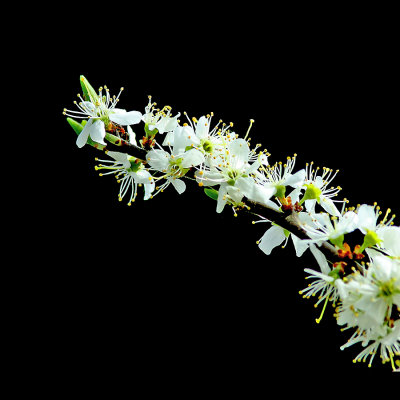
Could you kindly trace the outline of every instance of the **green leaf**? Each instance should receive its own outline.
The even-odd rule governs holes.
[[[218,198],[218,191],[212,188],[204,188],[204,191],[207,196],[214,200],[217,200]]]
[[[83,75],[80,76],[80,81],[83,93],[83,97],[85,101],[87,101],[98,102],[99,100],[98,95],[94,89]]]
[[[75,120],[69,117],[66,117],[67,121],[73,129],[77,135],[79,135],[83,129],[84,127],[85,126]]]

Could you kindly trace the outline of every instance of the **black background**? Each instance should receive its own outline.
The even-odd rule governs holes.
[[[96,11],[70,7],[65,20],[53,19],[40,36],[45,50],[38,57],[41,66],[35,82],[39,88],[44,80],[51,129],[47,129],[45,192],[34,216],[34,232],[46,224],[35,251],[42,264],[32,275],[36,285],[24,312],[30,331],[37,333],[25,349],[34,359],[44,359],[48,367],[43,374],[67,391],[80,382],[86,383],[85,391],[127,388],[133,393],[140,382],[149,395],[156,389],[185,394],[207,393],[222,394],[239,391],[249,398],[256,389],[265,395],[274,388],[286,389],[278,378],[307,380],[312,386],[320,383],[336,387],[360,377],[390,376],[390,365],[381,365],[377,355],[373,368],[351,362],[362,346],[339,350],[351,334],[340,331],[329,309],[319,326],[314,322],[320,311],[297,293],[306,286],[304,267],[317,267],[309,253],[297,259],[291,242],[266,257],[256,245],[268,224],[251,225],[251,218],[241,214],[235,219],[228,207],[221,215],[215,212],[216,204],[193,185],[181,196],[172,187],[148,202],[137,200],[131,208],[117,199],[118,185],[112,177],[99,177],[94,168],[97,152],[88,146],[78,150],[75,144],[76,136],[62,114],[63,107],[71,108],[80,90],[79,75],[84,75],[96,89],[106,84],[115,95],[123,85],[120,107],[143,112],[150,94],[159,106],[170,105],[174,111],[197,117],[214,111],[214,121],[234,122],[234,130],[244,136],[251,117],[255,120],[251,133],[252,143],[261,143],[271,154],[271,164],[298,153],[297,170],[309,162],[341,170],[334,182],[353,205],[377,201],[384,211],[389,206],[396,214],[397,201],[398,65],[390,10],[305,9],[240,7],[219,9],[211,5],[198,5],[187,11],[180,7],[144,5],[125,15],[124,6]],[[57,45],[45,44],[56,31]]]

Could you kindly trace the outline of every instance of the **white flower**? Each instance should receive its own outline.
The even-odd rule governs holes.
[[[361,331],[357,330],[347,342],[346,344],[340,347],[341,350],[360,342],[365,348],[354,358],[353,362],[366,362],[369,356],[368,367],[371,367],[375,356],[380,348],[380,357],[383,363],[391,361],[393,371],[399,372],[399,369],[395,369],[395,365],[393,361],[393,355],[400,356],[400,320],[396,320],[392,325],[386,325],[378,329],[369,329],[366,331]]]
[[[98,170],[104,171],[100,175],[116,174],[115,175],[119,184],[120,182],[119,198],[120,202],[130,190],[128,205],[135,201],[137,194],[137,188],[140,184],[144,186],[144,200],[148,200],[154,190],[155,186],[154,180],[150,173],[144,168],[143,164],[139,162],[134,158],[124,153],[107,151],[107,153],[113,160],[96,160],[104,163],[94,167]]]
[[[174,143],[169,153],[161,148],[151,150],[146,154],[146,159],[149,164],[151,169],[162,173],[162,175],[155,178],[157,180],[165,179],[166,180],[164,184],[157,188],[157,193],[156,194],[164,190],[169,184],[173,185],[179,194],[183,193],[186,189],[186,184],[181,178],[188,172],[191,167],[195,167],[204,162],[204,155],[198,150],[194,148],[187,150],[186,149],[187,132],[179,126],[174,131]]]
[[[218,193],[217,206],[217,212],[221,213],[226,203],[237,204],[242,201],[244,195],[250,200],[262,203],[266,203],[275,192],[275,188],[270,186],[264,186],[256,182],[253,176],[257,171],[260,164],[258,157],[249,148],[249,144],[243,139],[237,138],[225,144],[223,152],[219,157],[218,163],[210,168],[204,165],[196,173],[196,178],[200,186],[209,186],[220,185]]]
[[[286,243],[281,247],[285,247],[290,236],[291,237],[295,248],[296,255],[299,257],[308,249],[309,245],[307,241],[299,239],[298,237],[285,229],[276,224],[272,224],[271,228],[269,228],[258,242],[259,247],[265,254],[269,255],[274,248],[280,245],[284,242]],[[293,202],[299,201],[298,200],[299,189],[294,189],[289,196]],[[265,219],[256,222],[269,222]]]
[[[358,272],[347,276],[348,282],[341,284],[340,292],[342,303],[338,310],[338,324],[341,325],[355,326],[362,330],[375,329],[379,329],[383,324],[386,318],[391,316],[393,305],[400,309],[400,264],[399,262],[381,254],[375,254],[367,270],[362,273]]]
[[[336,281],[340,280],[336,271],[331,269],[325,256],[315,245],[311,244],[310,249],[316,260],[320,268],[320,272],[307,268],[304,271],[310,275],[306,279],[313,279],[315,280],[304,289],[299,292],[303,297],[310,298],[310,296],[314,296],[318,295],[318,300],[315,305],[316,308],[320,302],[324,301],[324,305],[319,318],[315,320],[318,324],[321,321],[327,305],[328,301],[332,301],[335,303],[338,298],[339,298],[338,289],[336,285]]]
[[[121,89],[117,97],[111,97],[108,88],[104,86],[105,92],[103,96],[103,88],[99,88],[99,93],[94,98],[94,94],[88,93],[90,99],[84,101],[79,94],[80,102],[74,102],[80,111],[73,111],[64,109],[64,114],[74,118],[90,119],[80,134],[79,134],[76,142],[78,147],[82,147],[86,144],[89,136],[95,142],[105,145],[104,138],[106,134],[106,128],[111,121],[117,124],[126,126],[136,124],[140,122],[142,117],[141,113],[137,111],[127,111],[115,107],[119,100],[119,97],[123,89]]]
[[[337,217],[332,217],[326,213],[319,213],[315,214],[309,213],[298,213],[298,219],[302,228],[308,235],[311,239],[307,242],[321,244],[326,241],[331,241],[332,243],[341,247],[343,243],[344,235],[353,231],[357,228],[358,219],[358,215],[352,211],[342,212],[344,213],[339,213]]]
[[[206,166],[211,167],[221,162],[225,156],[224,151],[227,143],[237,138],[236,134],[229,129],[234,125],[232,123],[228,124],[222,123],[221,119],[211,130],[211,120],[213,116],[213,113],[206,116],[201,116],[198,120],[193,117],[191,121],[185,112],[190,125],[185,124],[184,129],[187,129],[189,141],[188,145],[195,147],[203,153],[205,157],[205,162]],[[223,126],[220,128],[220,123]]]
[[[145,113],[142,118],[142,120],[145,124],[146,128],[150,131],[154,131],[154,133],[158,133],[162,134],[168,132],[172,132],[178,125],[178,120],[180,113],[174,116],[171,116],[171,112],[172,110],[170,106],[165,106],[160,110],[153,107],[157,104],[151,102],[151,96],[149,96],[149,102],[145,109]]]
[[[276,197],[280,198],[284,198],[286,191],[286,187],[289,186],[296,189],[302,186],[304,181],[305,175],[305,169],[300,170],[293,174],[292,172],[294,168],[297,155],[295,153],[293,157],[287,157],[287,161],[284,165],[281,161],[271,166],[262,166],[260,171],[264,173],[264,175],[261,179],[265,186],[269,186],[275,188],[275,193]]]
[[[400,259],[400,227],[390,226],[391,227],[386,227],[382,229],[381,236],[383,240],[383,246],[382,244],[383,251],[388,254],[388,255],[397,259]]]
[[[314,213],[317,202],[325,211],[334,216],[339,216],[340,214],[334,202],[339,202],[343,203],[347,200],[331,200],[338,194],[341,189],[340,187],[328,187],[338,172],[338,169],[334,174],[332,169],[324,167],[321,175],[318,175],[319,167],[314,170],[312,168],[313,162],[306,164],[306,174],[303,187],[305,190],[304,196],[300,203],[301,205],[305,201],[306,210]]]
[[[258,243],[259,247],[265,254],[269,255],[275,247],[280,245],[285,242],[282,247],[286,246],[287,241],[291,236],[295,249],[296,254],[299,258],[309,246],[296,236],[278,225],[273,224],[264,234],[261,238]]]
[[[358,219],[358,228],[364,235],[364,242],[361,248],[361,252],[366,248],[376,247],[380,248],[384,246],[383,244],[384,234],[392,223],[395,216],[393,215],[389,220],[388,216],[391,210],[389,208],[383,218],[378,222],[381,215],[380,207],[375,204],[371,206],[364,204],[358,207],[357,211]],[[393,231],[385,236],[390,243],[389,245],[396,253],[395,244],[390,237],[397,234]]]

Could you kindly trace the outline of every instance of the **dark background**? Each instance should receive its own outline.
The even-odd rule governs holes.
[[[255,120],[250,137],[269,150],[271,164],[298,153],[297,169],[303,168],[306,162],[341,170],[333,184],[341,186],[351,205],[377,203],[399,213],[397,200],[398,64],[394,57],[397,49],[388,10],[330,10],[233,8],[220,9],[206,4],[190,10],[145,5],[125,17],[123,8],[100,17],[90,11],[71,9],[60,27],[55,19],[44,31],[43,39],[55,31],[59,45],[49,47],[35,82],[40,86],[41,78],[51,82],[47,104],[52,126],[48,134],[46,195],[36,213],[35,229],[46,223],[46,232],[36,250],[44,266],[34,273],[35,289],[25,313],[39,339],[26,347],[61,373],[47,372],[59,386],[85,382],[88,394],[90,387],[125,387],[142,382],[149,394],[155,389],[168,387],[178,392],[187,384],[189,396],[200,391],[217,394],[242,390],[247,398],[256,388],[265,394],[273,388],[281,388],[278,378],[311,380],[312,385],[349,382],[356,378],[390,375],[390,365],[381,366],[378,355],[372,369],[351,360],[363,348],[338,349],[352,333],[340,332],[329,308],[319,326],[314,322],[321,312],[297,293],[306,286],[304,268],[317,266],[309,253],[297,259],[291,241],[285,249],[277,248],[267,257],[255,245],[269,225],[252,225],[249,217],[240,214],[236,219],[227,207],[222,214],[215,214],[215,203],[194,186],[179,196],[172,187],[147,203],[138,199],[131,208],[117,198],[118,186],[113,177],[99,177],[94,168],[97,152],[88,146],[78,150],[75,144],[76,136],[62,114],[63,107],[71,108],[80,89],[79,76],[83,73],[95,88],[106,84],[115,95],[123,85],[120,107],[143,112],[150,94],[159,106],[170,105],[174,111],[198,117],[214,111],[214,121],[234,122],[234,130],[244,136],[251,117]]]

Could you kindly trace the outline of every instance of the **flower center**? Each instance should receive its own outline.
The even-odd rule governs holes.
[[[391,280],[385,282],[381,282],[380,284],[379,291],[379,296],[383,297],[388,298],[395,294],[399,292],[399,288],[397,288],[395,284],[396,280],[396,278],[392,278]]]
[[[201,142],[201,146],[203,150],[207,153],[212,153],[213,151],[213,144],[210,140],[206,139],[202,139]]]
[[[229,185],[234,186],[236,180],[240,174],[240,172],[236,170],[232,169],[228,171],[227,170],[227,174],[230,179],[227,182]]]

